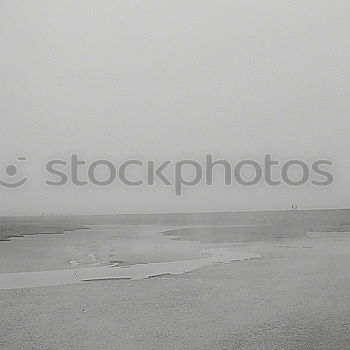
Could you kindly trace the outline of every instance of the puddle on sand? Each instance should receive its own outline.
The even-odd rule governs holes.
[[[171,237],[159,233],[164,228],[160,227],[122,227],[114,225],[98,225],[84,231],[68,232],[63,235],[52,235],[30,236],[9,242],[2,248],[7,250],[7,255],[1,255],[1,261],[3,265],[0,275],[0,289],[9,289],[64,285],[92,281],[116,279],[143,279],[156,276],[177,275],[217,263],[228,263],[232,261],[241,261],[254,258],[260,258],[259,254],[247,252],[244,248],[230,245],[206,244],[194,241],[178,241]]]
[[[23,272],[0,274],[0,289],[11,289],[50,286],[55,286],[80,283],[91,281],[118,279],[130,279],[134,280],[143,279],[160,275],[177,275],[192,271],[196,269],[218,263],[227,263],[235,261],[241,261],[258,258],[262,257],[257,253],[238,252],[226,247],[227,248],[211,248],[203,250],[199,253],[208,255],[204,258],[179,261],[140,264],[121,267],[117,265],[93,267],[74,269],[45,271]]]

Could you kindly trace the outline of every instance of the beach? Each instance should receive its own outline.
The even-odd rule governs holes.
[[[51,271],[102,268],[132,270],[137,266],[150,267],[145,276],[139,278],[104,276],[79,282],[27,288],[0,289],[0,348],[9,349],[256,349],[344,349],[350,348],[349,322],[350,255],[349,211],[293,212],[226,214],[197,214],[191,217],[166,215],[151,218],[129,217],[70,218],[64,220],[64,229],[73,224],[80,228],[75,231],[59,232],[59,218],[31,219],[38,231],[51,226],[53,232],[44,234],[12,239],[0,243],[1,261],[1,274],[30,272]],[[238,259],[216,259],[187,270],[189,261],[196,264],[211,256],[206,249],[222,250],[240,254]],[[164,264],[175,263],[177,273],[167,272],[169,266],[153,275],[154,264]],[[17,227],[29,227],[28,220],[7,219],[2,227],[11,225],[11,220],[16,221]],[[104,232],[98,240],[91,232],[97,227]],[[14,252],[23,256],[28,266],[20,263]],[[41,248],[49,252],[36,259]],[[103,259],[109,250],[114,250],[108,259]],[[186,267],[182,272],[178,269],[181,264]],[[5,246],[10,257],[4,256]],[[29,235],[36,232],[30,228]]]

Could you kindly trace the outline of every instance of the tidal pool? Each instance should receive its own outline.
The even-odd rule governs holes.
[[[142,279],[155,276],[183,274],[205,266],[217,263],[228,263],[234,261],[242,261],[254,258],[260,258],[260,254],[249,252],[237,245],[204,243],[177,240],[173,237],[161,234],[170,227],[140,226],[95,225],[86,230],[67,232],[63,234],[26,236],[22,238],[16,238],[8,242],[2,242],[0,284],[0,289],[8,289],[63,285],[77,283],[107,279]]]

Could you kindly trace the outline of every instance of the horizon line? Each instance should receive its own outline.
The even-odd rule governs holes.
[[[210,211],[188,212],[157,212],[149,213],[151,212],[137,213],[123,213],[119,212],[113,213],[107,213],[85,214],[52,214],[52,213],[45,215],[44,211],[43,213],[44,215],[35,214],[31,215],[0,215],[0,219],[5,218],[40,218],[45,217],[49,218],[60,217],[68,217],[91,216],[116,216],[127,215],[131,216],[144,215],[177,215],[185,215],[198,214],[196,215],[205,214],[229,214],[252,213],[263,213],[286,212],[297,212],[320,211],[343,211],[350,210],[350,208],[311,208],[307,209],[294,209],[296,210],[288,209],[282,209],[260,210],[248,210],[226,211]]]

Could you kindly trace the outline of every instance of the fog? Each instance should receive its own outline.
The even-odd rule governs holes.
[[[6,164],[18,164],[18,176],[28,176],[29,182],[17,189],[0,188],[0,215],[66,214],[128,212],[182,212],[286,209],[294,202],[301,208],[332,208],[349,207],[349,129],[350,27],[348,16],[350,5],[348,1],[303,0],[299,1],[159,1],[21,1],[13,0],[0,3],[1,81],[0,99],[1,129],[0,145],[2,180]],[[78,188],[70,184],[56,188],[45,185],[45,163],[51,159],[69,159],[73,153],[89,162],[102,158],[118,163],[128,159],[157,160],[194,159],[200,161],[208,154],[234,162],[247,158],[259,161],[268,153],[283,161],[296,158],[309,162],[318,159],[331,159],[335,164],[333,171],[335,181],[332,186],[323,188],[306,185],[296,188],[285,186],[270,187],[263,184],[249,188],[224,185],[219,172],[213,186],[200,185],[185,190],[183,196],[176,196],[171,188],[159,184],[130,188],[117,183],[103,188],[90,185]],[[27,156],[27,161],[18,163],[17,156]]]

